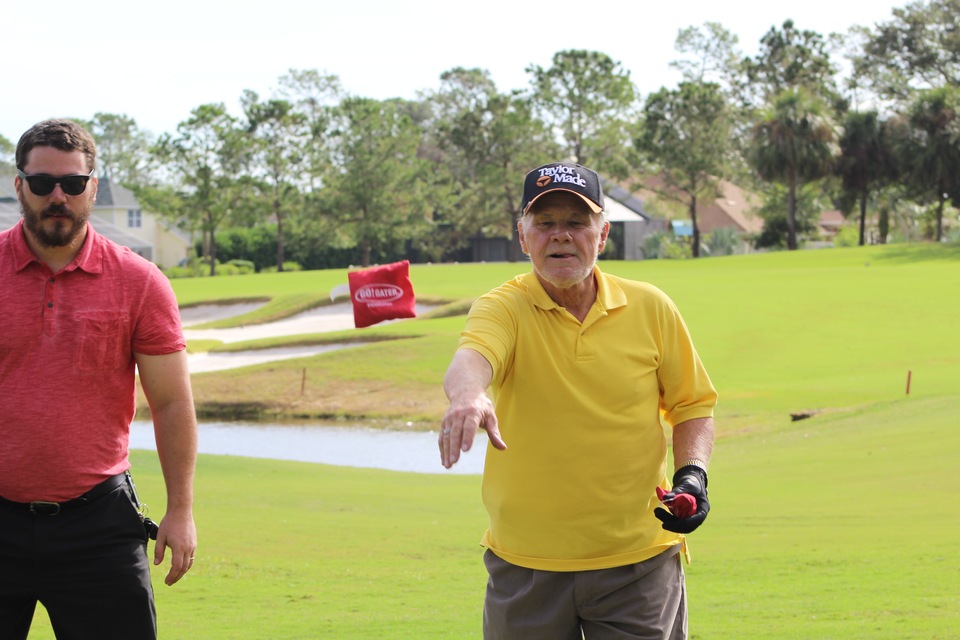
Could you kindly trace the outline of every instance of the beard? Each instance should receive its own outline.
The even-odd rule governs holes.
[[[599,256],[599,251],[596,251],[588,264],[581,263],[576,265],[572,265],[562,270],[546,268],[537,268],[535,264],[535,270],[542,280],[544,280],[559,289],[567,289],[578,285],[592,276]]]
[[[74,212],[64,204],[52,204],[40,210],[33,209],[21,199],[21,214],[24,219],[24,225],[28,232],[45,248],[55,248],[69,246],[85,228],[92,209],[92,202],[84,202],[81,210]]]

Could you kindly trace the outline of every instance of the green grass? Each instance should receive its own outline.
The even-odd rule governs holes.
[[[955,550],[960,530],[960,482],[955,471],[960,442],[956,421],[959,394],[926,400],[902,399],[848,415],[818,417],[772,434],[757,434],[721,440],[711,468],[712,510],[709,526],[691,537],[695,555],[689,579],[694,638],[846,638],[956,638],[960,623],[960,559]]]
[[[603,262],[601,268],[618,275],[652,282],[666,291],[679,305],[722,397],[718,411],[724,431],[750,429],[796,412],[831,412],[866,406],[903,395],[909,370],[912,374],[912,395],[938,396],[958,389],[956,353],[960,353],[960,332],[950,330],[960,312],[960,251],[953,245],[888,246],[740,256],[694,261]],[[388,390],[397,380],[424,381],[424,386],[406,392],[427,393],[438,385],[464,322],[462,317],[430,317],[345,332],[312,334],[209,347],[215,351],[361,340],[380,341],[347,351],[247,368],[236,372],[195,375],[197,395],[223,407],[242,389],[243,401],[269,407],[270,415],[405,417],[406,406],[366,392],[376,389]],[[529,267],[519,264],[412,265],[410,273],[419,298],[456,301],[462,311],[472,299]],[[217,285],[217,279],[174,280],[177,295],[195,301],[199,295],[235,297],[242,288],[252,297],[265,296],[271,288],[290,296],[306,296],[310,291],[323,293],[346,279],[345,272],[298,272],[222,278],[226,281],[247,279],[247,286]],[[360,392],[355,401],[321,394],[323,388],[335,388],[345,369]],[[282,386],[296,389],[304,368],[317,386],[303,398],[280,392]],[[416,418],[437,420],[442,407],[433,402],[433,412]],[[405,336],[402,347],[383,339]]]
[[[960,637],[960,510],[958,407],[960,403],[960,252],[956,247],[919,245],[760,255],[686,262],[603,263],[608,271],[656,283],[678,302],[719,390],[718,439],[710,473],[712,512],[705,526],[690,536],[694,563],[688,567],[692,638],[699,640],[797,639],[940,639]],[[182,583],[169,589],[161,583],[167,567],[154,572],[161,633],[166,640],[292,638],[477,639],[485,580],[478,541],[486,523],[477,477],[408,474],[221,456],[200,456],[197,480],[198,564]],[[307,367],[310,387],[358,390],[355,406],[429,418],[443,408],[440,380],[464,319],[455,317],[414,320],[356,332],[407,339],[373,343],[298,361],[194,377],[195,389],[240,388],[245,397],[259,398],[265,381],[292,378],[268,393],[283,395]],[[439,265],[412,269],[416,289],[439,299],[467,300],[523,269],[522,265]],[[154,453],[133,452],[134,469],[141,492],[161,510],[162,482]],[[433,395],[437,409],[410,406],[416,392]],[[330,274],[296,273],[301,286],[316,286]],[[30,639],[53,638],[41,613]],[[818,411],[811,419],[792,423],[789,412]],[[914,372],[911,395],[905,395],[906,370]],[[262,296],[255,281],[239,288]]]
[[[718,443],[711,472],[712,513],[706,525],[690,537],[694,563],[688,567],[692,639],[857,639],[951,638],[960,625],[960,559],[954,549],[960,527],[960,483],[955,472],[955,456],[960,447],[955,397],[897,401],[852,415],[812,419],[772,433],[723,438]],[[201,540],[197,566],[180,585],[170,588],[160,584],[166,569],[153,571],[162,637],[167,639],[376,638],[468,639],[477,638],[485,579],[477,543],[486,521],[479,501],[479,477],[408,474],[218,456],[201,456],[197,481],[197,519]],[[141,492],[149,499],[162,496],[162,481],[154,454],[134,452],[134,469]],[[41,618],[30,638],[52,638]]]
[[[180,584],[168,588],[161,582],[168,566],[153,569],[161,638],[168,640],[294,638],[474,638],[484,587],[483,566],[478,563],[479,539],[487,518],[478,500],[479,477],[450,475],[441,477],[221,456],[201,456],[197,469],[196,516],[200,539],[196,566]],[[139,491],[146,501],[163,497],[162,480],[154,453],[133,452],[133,466]],[[45,615],[39,615],[29,638],[53,639]]]
[[[348,284],[347,269],[299,272],[270,273],[208,278],[180,278],[172,281],[181,307],[188,307],[200,304],[227,304],[241,302],[267,302],[263,306],[242,315],[194,326],[191,328],[226,328],[273,321],[321,306],[331,304],[330,293],[335,286]],[[412,278],[440,292],[432,295],[420,294],[419,300],[439,304],[452,301],[444,292],[458,290],[438,281],[437,272],[428,265],[420,266],[411,266]],[[450,273],[440,267],[443,274]],[[337,298],[342,303],[347,298]]]

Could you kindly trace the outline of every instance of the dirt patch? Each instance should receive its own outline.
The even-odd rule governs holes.
[[[308,372],[305,380],[301,369],[270,369],[252,371],[231,371],[197,376],[191,379],[198,417],[210,420],[265,420],[282,418],[323,420],[340,419],[377,420],[389,425],[410,423],[423,430],[435,429],[448,405],[447,399],[440,385],[410,381],[385,383],[381,381],[343,380],[326,378],[322,382]],[[137,419],[148,419],[150,415],[148,406],[138,384]]]

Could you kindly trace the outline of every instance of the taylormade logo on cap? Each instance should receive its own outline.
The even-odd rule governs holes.
[[[548,185],[552,182],[571,183],[586,189],[587,184],[586,180],[582,178],[575,168],[563,165],[556,165],[539,168],[538,171],[541,177],[536,180],[537,186],[544,187]]]
[[[534,202],[541,196],[546,193],[557,190],[564,190],[580,196],[590,207],[594,213],[600,213],[604,208],[602,191],[598,175],[593,171],[579,164],[567,163],[553,163],[539,167],[528,173],[524,185],[522,212],[526,213]]]

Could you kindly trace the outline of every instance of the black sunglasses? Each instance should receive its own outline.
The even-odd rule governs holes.
[[[20,178],[28,182],[31,192],[38,196],[45,196],[50,194],[58,183],[65,194],[72,196],[77,196],[84,192],[88,181],[93,175],[95,170],[91,170],[90,174],[80,174],[61,176],[57,177],[44,174],[27,175],[22,171],[18,170],[18,174]]]

